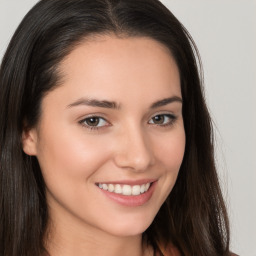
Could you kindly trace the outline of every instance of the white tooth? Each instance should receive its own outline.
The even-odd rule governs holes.
[[[145,184],[144,184],[140,186],[140,193],[144,193],[145,191]]]
[[[140,185],[136,185],[132,187],[132,195],[139,195],[140,193]]]
[[[141,194],[145,192],[149,189],[150,185],[150,183],[139,185],[129,186],[131,185],[122,185],[122,186],[119,184],[112,185],[114,184],[108,184],[100,183],[99,182],[98,187],[104,190],[108,190],[109,192],[113,192],[118,194],[129,195],[137,195]]]
[[[132,189],[130,185],[124,185],[123,188],[122,194],[125,195],[131,195],[132,193]]]
[[[147,183],[145,186],[145,190],[146,192],[149,188],[150,187],[150,183]]]
[[[108,190],[109,192],[113,192],[114,190],[115,189],[113,184],[109,184],[108,186]]]
[[[102,184],[103,191],[104,190],[108,190],[108,185],[106,184]]]
[[[114,192],[118,194],[121,194],[122,192],[122,187],[118,184],[116,184],[115,187]]]

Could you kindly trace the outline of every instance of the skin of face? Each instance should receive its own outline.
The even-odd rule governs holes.
[[[56,244],[61,241],[64,245],[73,241],[94,241],[109,237],[120,239],[141,239],[141,234],[149,227],[160,208],[175,184],[184,153],[185,145],[185,135],[182,114],[182,103],[178,100],[153,107],[152,104],[171,97],[182,98],[178,68],[168,49],[158,42],[152,39],[143,37],[131,38],[119,38],[113,35],[105,35],[80,43],[60,64],[59,69],[62,75],[62,84],[50,92],[43,98],[41,107],[42,111],[39,124],[23,134],[23,148],[25,153],[37,156],[46,185],[46,191],[50,220],[53,232],[52,238]],[[151,198],[144,205],[134,206],[127,206],[120,204],[106,196],[96,184],[123,181],[135,182],[139,180],[153,180],[155,185]],[[102,101],[115,102],[115,108],[100,106],[90,106],[85,103],[93,98]],[[89,126],[87,120],[91,117],[98,117],[99,122],[96,127]],[[155,120],[155,116],[160,117],[164,120],[158,124]]]

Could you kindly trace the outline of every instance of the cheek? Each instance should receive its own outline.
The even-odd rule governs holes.
[[[38,158],[47,189],[48,206],[53,209],[59,209],[59,204],[73,214],[79,213],[83,214],[89,211],[85,206],[89,204],[94,210],[94,201],[91,201],[90,196],[94,191],[95,175],[109,158],[109,153],[107,147],[103,147],[104,140],[96,140],[91,136],[84,136],[83,132],[81,133],[75,133],[66,132],[62,128],[62,132],[52,132],[55,130],[51,130],[51,133],[42,133],[41,141],[44,143],[39,145]]]
[[[183,159],[185,148],[185,135],[184,130],[180,129],[177,133],[173,134],[167,138],[162,138],[161,143],[156,144],[155,150],[155,154],[157,158],[159,165],[160,169],[162,170],[161,177],[159,180],[159,184],[161,188],[161,194],[160,198],[162,198],[162,204],[167,197],[175,184]]]
[[[50,129],[51,133],[43,132],[41,140],[44,143],[39,143],[37,156],[42,170],[43,175],[46,181],[46,184],[52,182],[57,182],[60,180],[65,183],[78,182],[84,182],[89,179],[94,172],[108,160],[108,153],[107,147],[102,147],[102,141],[97,140],[92,136],[88,136],[86,137],[76,132],[71,133],[62,129],[61,132]]]
[[[154,143],[155,147],[155,154],[159,160],[166,168],[166,170],[170,170],[170,172],[174,171],[178,171],[182,162],[184,154],[185,148],[185,134],[184,130],[180,129],[175,134],[171,134],[171,136],[161,138],[161,142],[158,141],[158,143]]]

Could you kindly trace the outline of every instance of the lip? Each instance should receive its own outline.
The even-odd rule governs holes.
[[[108,182],[104,184],[120,184],[135,185],[139,185],[148,183],[152,183],[151,184],[149,188],[145,193],[138,195],[131,195],[127,196],[127,195],[118,194],[101,189],[97,186],[100,191],[101,192],[109,199],[121,205],[130,207],[134,207],[141,206],[145,204],[149,201],[152,196],[156,186],[157,182],[157,180],[151,180],[151,182],[148,180],[142,180],[138,181],[128,181]]]

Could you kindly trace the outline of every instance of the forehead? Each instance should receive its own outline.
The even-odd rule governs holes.
[[[168,48],[156,41],[152,39],[144,37],[132,37],[120,38],[115,36],[105,35],[83,41],[61,62],[59,68],[60,72],[63,77],[62,80],[63,85],[59,87],[70,98],[74,98],[86,96],[97,98],[105,98],[119,102],[121,98],[124,102],[128,97],[138,101],[146,98],[153,101],[157,98],[165,98],[168,96],[181,96],[179,73],[178,68]]]

